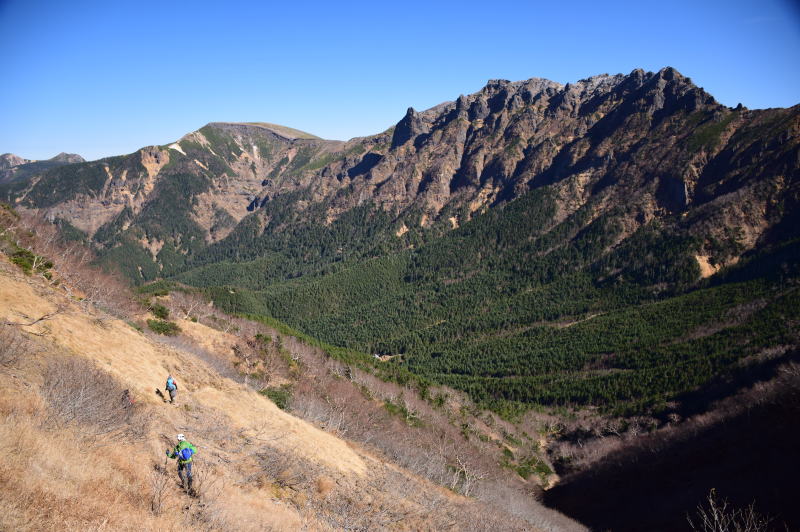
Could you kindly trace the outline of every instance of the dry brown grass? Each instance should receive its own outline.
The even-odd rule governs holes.
[[[96,436],[109,435],[130,440],[135,437],[142,437],[148,432],[149,418],[140,404],[135,403],[130,391],[108,373],[96,367],[92,362],[76,357],[61,356],[49,359],[43,374],[42,394],[49,407],[44,423],[49,430],[60,429],[73,424],[82,434]]]
[[[25,412],[4,410],[0,422],[0,453],[3,457],[0,469],[0,529],[9,530],[153,530],[157,528],[179,529],[179,521],[156,522],[150,511],[147,490],[141,489],[144,484],[132,446],[122,441],[100,441],[95,438],[88,438],[69,428],[57,432],[46,430],[44,421],[50,414],[41,406],[36,406]],[[15,402],[13,398],[6,397],[5,407]],[[3,393],[19,391],[6,388]],[[33,393],[29,390],[25,390],[28,397]]]
[[[323,476],[316,479],[316,490],[318,494],[324,498],[328,495],[335,486],[335,482],[331,479],[327,477]]]
[[[278,339],[278,334],[240,319],[218,318],[224,330],[212,331],[198,323],[193,338],[213,337],[215,341],[199,345],[184,338],[157,341],[84,305],[70,305],[62,290],[41,279],[24,277],[0,266],[0,316],[26,321],[61,307],[65,310],[49,321],[6,330],[6,338],[17,338],[24,347],[0,366],[0,529],[43,530],[221,530],[434,529],[513,530],[531,529],[530,514],[538,505],[520,500],[517,515],[452,493],[385,461],[389,457],[414,472],[464,492],[476,489],[465,483],[471,473],[481,475],[490,459],[477,457],[481,446],[466,442],[457,429],[412,392],[347,368],[291,337],[273,343],[267,356],[247,341],[260,331]],[[326,426],[326,432],[280,410],[237,378],[224,349],[230,338],[275,380],[294,379],[297,411]],[[185,432],[200,450],[195,467],[196,500],[178,492],[174,461],[164,465],[164,448],[173,444],[176,432]],[[171,371],[181,383],[178,407],[164,406],[151,393]],[[426,428],[412,428],[382,407],[385,397],[400,401],[427,421]],[[134,407],[124,401],[125,389],[137,401]],[[335,436],[345,436],[369,446],[354,445]],[[363,394],[360,387],[371,386],[373,397]],[[429,430],[440,423],[442,431]],[[467,472],[452,469],[460,464]]]
[[[294,512],[279,511],[234,487],[226,487],[225,480],[231,472],[217,469],[213,462],[199,458],[195,465],[195,486],[199,497],[190,499],[176,488],[175,463],[158,464],[148,449],[161,446],[146,430],[135,439],[124,436],[131,418],[113,401],[85,416],[71,416],[72,408],[79,403],[87,387],[79,384],[80,377],[101,378],[108,388],[118,389],[114,379],[83,360],[73,378],[60,381],[59,386],[73,388],[73,392],[51,397],[47,380],[35,375],[39,371],[46,373],[65,368],[63,358],[46,354],[45,364],[29,364],[24,374],[0,371],[0,530],[283,530],[296,529],[300,521]],[[111,410],[123,414],[112,432],[94,430],[109,423],[107,415]],[[58,418],[58,430],[54,430],[54,418]]]

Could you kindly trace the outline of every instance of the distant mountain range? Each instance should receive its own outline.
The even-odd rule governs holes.
[[[754,327],[793,315],[800,197],[800,107],[762,110],[727,108],[671,67],[654,73],[635,70],[627,75],[601,75],[565,85],[537,78],[519,82],[492,80],[478,92],[418,113],[413,108],[392,128],[376,135],[343,141],[324,140],[290,128],[263,123],[211,123],[169,145],[145,147],[129,155],[15,172],[0,180],[0,195],[20,209],[37,209],[62,225],[71,236],[92,242],[105,263],[118,267],[136,284],[165,278],[204,288],[217,303],[233,311],[272,316],[331,343],[389,355],[419,375],[469,391],[477,400],[495,404],[586,404],[651,409],[770,347],[797,339],[779,326],[769,338],[753,339]],[[32,165],[9,157],[6,172]]]
[[[0,184],[4,184],[27,179],[48,169],[67,164],[86,162],[80,155],[61,152],[52,158],[47,160],[40,161],[25,159],[14,154],[8,153],[0,155]]]

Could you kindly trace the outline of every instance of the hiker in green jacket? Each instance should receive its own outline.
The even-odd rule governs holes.
[[[187,440],[183,434],[177,434],[178,443],[172,451],[167,450],[166,455],[171,459],[178,459],[178,474],[181,481],[181,486],[184,490],[186,486],[184,478],[184,470],[186,471],[186,475],[188,482],[188,493],[192,494],[192,484],[193,480],[192,471],[192,464],[193,456],[198,450]]]

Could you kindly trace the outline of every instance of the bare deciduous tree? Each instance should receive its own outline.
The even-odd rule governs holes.
[[[771,519],[756,513],[754,502],[745,508],[734,508],[726,499],[720,498],[715,489],[711,489],[707,497],[705,505],[698,505],[695,517],[687,516],[687,520],[692,530],[703,532],[759,532],[768,530]]]
[[[33,320],[26,323],[21,322],[9,321],[3,321],[0,325],[5,326],[9,326],[28,327],[40,322],[48,320],[59,314],[65,310],[65,305],[59,305],[55,311],[47,313]]]

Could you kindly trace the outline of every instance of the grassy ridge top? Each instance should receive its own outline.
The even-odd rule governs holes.
[[[260,127],[268,129],[285,137],[296,139],[301,139],[320,140],[322,138],[309,133],[289,127],[276,124],[264,122],[223,122],[230,124],[236,124]]]

